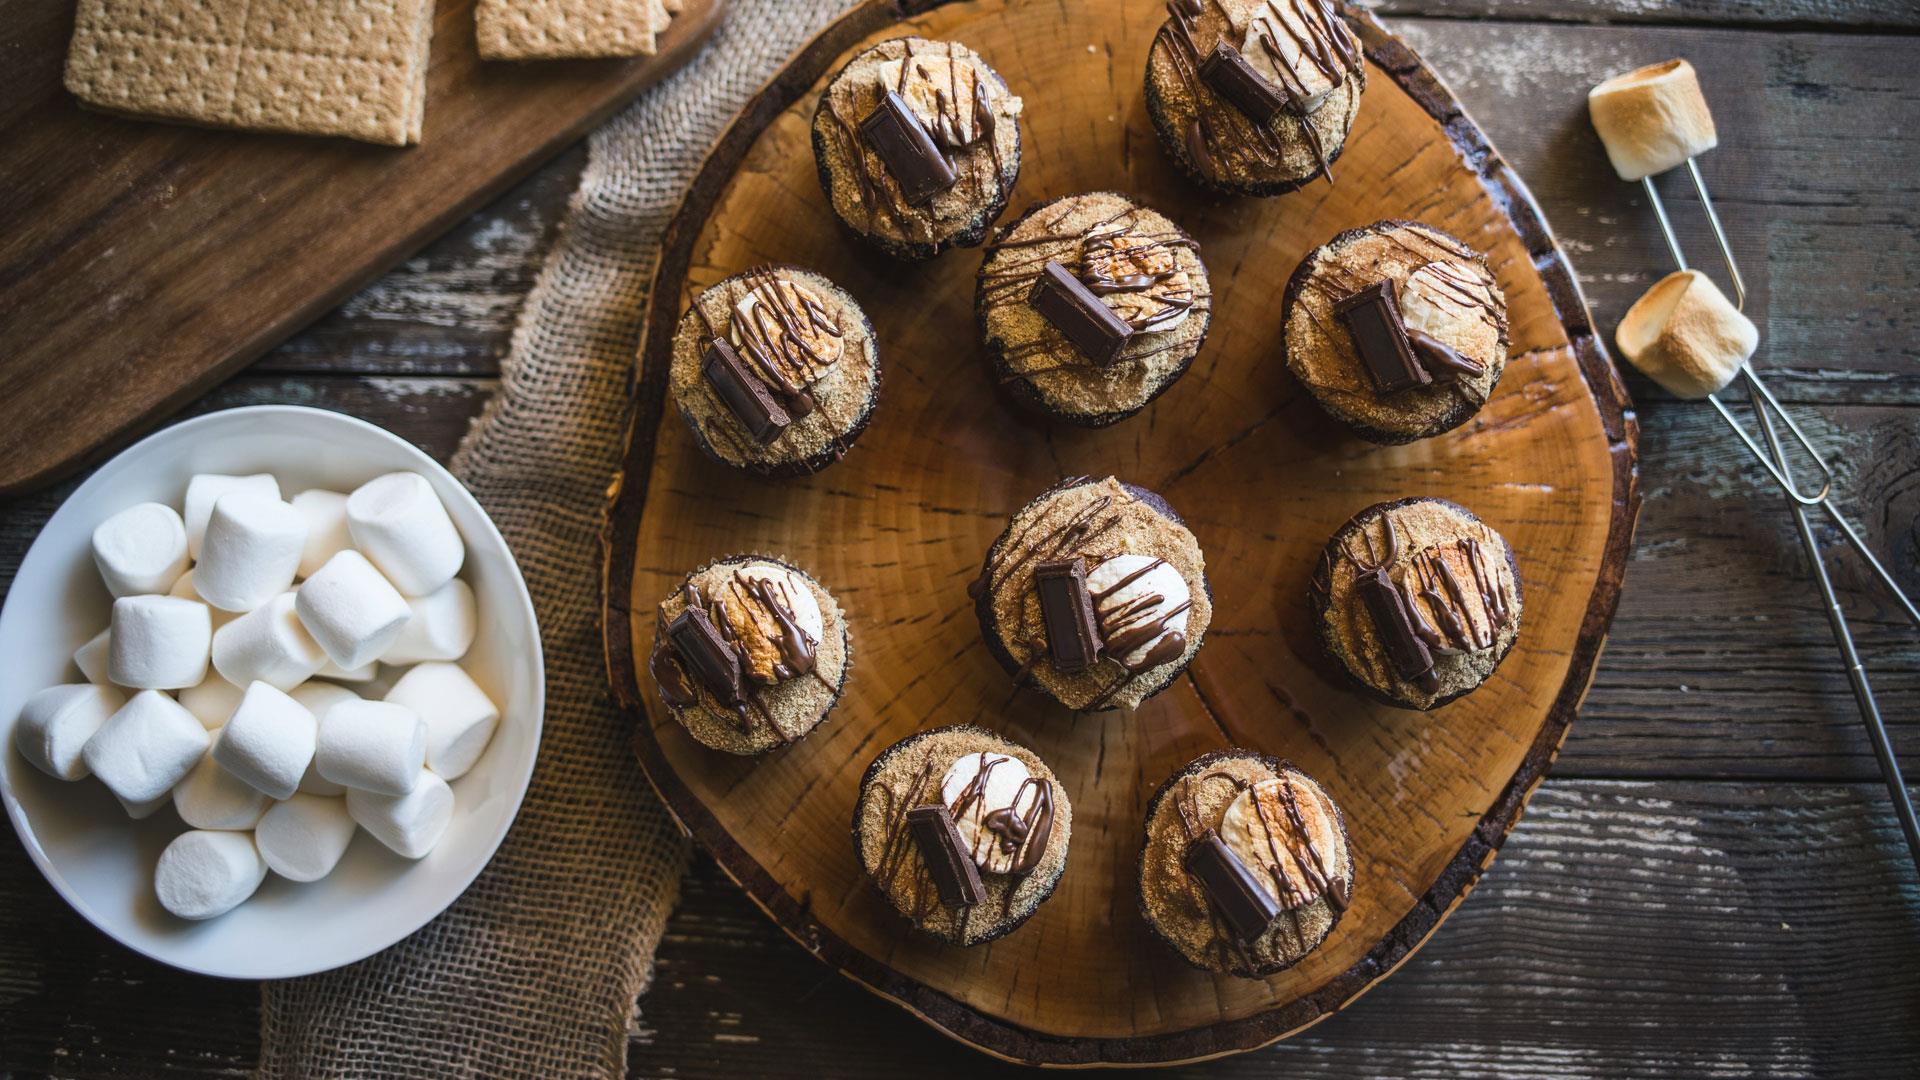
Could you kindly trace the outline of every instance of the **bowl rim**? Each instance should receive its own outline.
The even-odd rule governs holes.
[[[104,461],[64,499],[44,523],[15,570],[16,581],[39,560],[56,558],[50,548],[43,552],[49,526],[64,513],[79,505],[121,465],[162,439],[192,438],[197,430],[261,416],[295,415],[324,424],[337,424],[352,438],[362,438],[394,446],[416,469],[452,486],[453,498],[478,515],[481,543],[495,545],[505,556],[513,600],[533,632],[527,655],[535,704],[530,720],[533,751],[524,769],[512,778],[509,809],[502,828],[483,844],[484,853],[467,872],[442,875],[449,886],[444,900],[426,904],[417,915],[375,924],[363,950],[349,950],[317,967],[304,964],[276,968],[269,952],[260,967],[243,969],[198,963],[123,934],[103,920],[57,868],[38,839],[5,770],[0,770],[0,800],[19,840],[40,873],[70,907],[104,935],[139,954],[178,970],[225,979],[263,980],[291,978],[331,971],[384,951],[436,919],[457,901],[491,862],[519,816],[539,757],[546,701],[544,646],[536,610],[516,556],[490,515],[463,482],[439,462],[406,439],[378,425],[350,414],[300,405],[268,404],[217,410],[161,427]],[[0,628],[13,612],[14,590],[10,587],[4,604],[0,604]],[[11,747],[0,747],[0,753],[12,753]]]

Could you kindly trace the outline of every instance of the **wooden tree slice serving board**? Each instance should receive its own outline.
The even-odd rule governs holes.
[[[713,151],[667,234],[640,354],[631,440],[608,518],[606,643],[613,690],[634,724],[638,759],[672,812],[771,917],[820,959],[960,1040],[1010,1060],[1057,1065],[1174,1063],[1259,1047],[1326,1017],[1404,961],[1472,887],[1553,759],[1588,683],[1615,605],[1636,510],[1636,422],[1564,259],[1525,189],[1418,58],[1365,14],[1353,13],[1371,68],[1362,109],[1331,184],[1270,200],[1209,201],[1182,182],[1160,154],[1142,104],[1141,73],[1164,7],[1153,0],[967,0],[909,16],[877,1],[853,12],[812,42],[745,110]],[[1024,99],[1024,166],[1006,220],[1034,201],[1085,190],[1117,189],[1169,214],[1198,238],[1217,293],[1212,334],[1188,375],[1141,415],[1099,432],[1052,428],[1014,414],[996,395],[971,314],[979,252],[953,251],[929,265],[903,266],[869,254],[840,232],[821,194],[806,133],[819,89],[852,49],[903,32],[959,40],[982,52]],[[1062,475],[1110,474],[1160,492],[1188,521],[1204,549],[1216,602],[1212,628],[1188,675],[1135,713],[1077,716],[1012,686],[984,647],[965,588],[1011,513]],[[1302,254],[1341,230],[1382,218],[1431,221],[1485,251],[1511,304],[1513,358],[1492,400],[1474,421],[1448,436],[1388,450],[1357,442],[1322,415],[1285,371],[1277,339],[1281,290]],[[1142,924],[1134,886],[1146,799],[1163,779],[1192,757],[1230,744],[1292,759],[1325,783],[1347,814],[1358,868],[1351,908],[1331,937],[1299,966],[1261,982],[1190,970]],[[1076,812],[1068,866],[1054,897],[1011,936],[965,951],[913,934],[862,876],[848,833],[861,773],[881,749],[918,729],[959,722],[978,723],[1034,747],[1062,779]],[[1380,708],[1318,674],[1303,594],[1322,543],[1353,513],[1375,502],[1428,493],[1469,506],[1512,541],[1526,585],[1525,625],[1512,655],[1480,691],[1431,715]],[[767,260],[799,262],[848,287],[877,326],[886,378],[874,422],[843,462],[797,483],[754,481],[703,458],[664,395],[670,334],[694,291]],[[783,555],[817,575],[849,611],[855,651],[849,689],[829,721],[798,744],[757,760],[706,751],[674,722],[642,675],[657,604],[692,566],[734,551]]]
[[[695,53],[721,19],[725,0],[686,0],[650,57],[622,60],[482,62],[476,51],[473,0],[439,0],[434,20],[423,140],[415,147],[390,148],[337,139],[207,129],[111,116],[82,109],[62,85],[62,67],[74,23],[74,0],[30,0],[12,5],[0,35],[0,307],[0,496],[49,483],[168,413],[288,336],[567,146]]]

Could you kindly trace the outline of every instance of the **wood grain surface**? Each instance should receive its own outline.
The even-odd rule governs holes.
[[[787,932],[832,966],[958,1038],[1012,1061],[1067,1065],[1193,1061],[1265,1044],[1329,1015],[1402,961],[1472,886],[1552,758],[1585,686],[1612,610],[1634,514],[1634,421],[1563,261],[1523,188],[1424,67],[1377,23],[1361,19],[1370,80],[1332,183],[1287,198],[1220,202],[1196,195],[1156,151],[1138,74],[1166,11],[1159,2],[970,0],[937,6],[899,25],[881,4],[855,11],[803,52],[721,140],[668,231],[644,332],[631,444],[609,525],[607,642],[614,693],[635,719],[640,761],[674,813]],[[848,54],[899,33],[969,42],[1027,102],[1017,206],[1083,190],[1122,189],[1190,231],[1218,279],[1207,345],[1188,376],[1136,419],[1102,432],[1066,431],[1010,415],[980,361],[952,346],[972,335],[976,259],[959,256],[904,270],[850,245],[825,205],[807,147],[817,92]],[[1186,519],[1207,555],[1215,609],[1206,644],[1181,682],[1133,714],[1080,716],[1011,689],[981,642],[964,588],[1008,517],[1042,488],[1068,475],[1116,476],[1164,495]],[[1449,436],[1388,450],[1343,435],[1275,365],[1277,298],[1301,256],[1336,233],[1382,218],[1427,220],[1482,249],[1507,298],[1512,358],[1498,391],[1474,420]],[[1156,785],[1200,752],[1242,746],[1296,762],[1327,786],[1345,813],[1358,864],[1353,900],[1334,934],[1299,966],[1264,981],[1194,973],[1157,944],[1139,918],[1135,876],[1147,800]],[[1080,807],[1067,872],[1053,898],[1018,933],[969,951],[932,944],[908,932],[867,885],[846,834],[861,775],[874,754],[917,730],[958,721],[981,724],[1035,748]],[[1316,673],[1303,597],[1320,548],[1348,517],[1373,502],[1429,493],[1466,504],[1514,544],[1529,597],[1522,636],[1498,675],[1471,697],[1429,717],[1372,705]],[[746,481],[706,459],[663,394],[678,316],[698,291],[761,262],[794,262],[825,274],[860,300],[877,330],[889,376],[873,423],[845,460],[819,476],[777,486]],[[657,604],[691,567],[738,550],[795,560],[833,590],[849,613],[856,668],[829,724],[796,745],[750,762],[707,751],[679,727],[644,674]]]
[[[60,82],[74,5],[63,0],[21,0],[0,28],[0,278],[0,491],[15,494],[55,478],[128,439],[306,323],[570,143],[690,56],[718,22],[725,0],[690,0],[661,36],[655,56],[625,61],[482,63],[476,54],[471,0],[443,0],[436,9],[423,140],[416,148],[382,148],[333,139],[213,130],[121,118],[83,110]]]
[[[1786,514],[1714,421],[1628,373],[1642,423],[1644,511],[1609,647],[1561,757],[1470,902],[1398,974],[1330,1020],[1269,1050],[1160,1075],[1228,1077],[1910,1077],[1920,1050],[1920,899]],[[1668,13],[1634,0],[1607,5],[1409,0],[1390,21],[1477,117],[1550,213],[1604,331],[1656,274],[1665,251],[1633,188],[1615,181],[1584,119],[1584,87],[1617,70],[1678,54],[1693,58],[1719,111],[1748,109],[1741,131],[1722,123],[1723,148],[1703,160],[1748,273],[1774,282],[1757,315],[1767,336],[1791,334],[1805,349],[1764,343],[1760,361],[1845,466],[1838,491],[1909,590],[1920,590],[1920,375],[1904,304],[1920,281],[1920,132],[1908,121],[1920,100],[1916,37],[1824,32],[1737,0],[1668,27]],[[400,432],[443,460],[492,388],[517,305],[550,242],[584,157],[576,150],[549,166],[190,408],[285,400],[354,412]],[[847,984],[782,935],[709,860],[689,874],[631,1045],[632,1077],[966,1077],[1009,1074]],[[13,841],[0,841],[0,1073],[72,1077],[243,1076],[257,1050],[257,989],[174,973],[117,948],[65,908]],[[1920,761],[1920,647],[1844,558],[1840,583],[1897,742],[1911,769]],[[71,482],[0,506],[0,588]],[[1710,243],[1678,187],[1666,189],[1693,247]],[[1524,21],[1454,18],[1507,12]]]

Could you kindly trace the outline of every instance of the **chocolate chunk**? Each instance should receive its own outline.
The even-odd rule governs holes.
[[[702,374],[726,407],[757,442],[766,443],[792,422],[790,416],[772,397],[764,383],[748,369],[733,347],[723,339],[715,338],[709,342],[702,361]]]
[[[906,815],[906,825],[926,865],[942,902],[952,907],[965,907],[979,903],[984,897],[984,885],[977,866],[968,852],[949,810],[945,805],[935,804],[912,808]]]
[[[1417,386],[1430,385],[1431,378],[1415,358],[1398,306],[1392,281],[1381,279],[1336,302],[1334,310],[1345,326],[1377,389],[1382,393],[1391,393]]]
[[[1445,343],[1420,330],[1407,329],[1409,341],[1422,368],[1436,381],[1460,378],[1477,378],[1486,372],[1484,366],[1468,358]]]
[[[1085,670],[1096,663],[1102,644],[1092,598],[1087,585],[1085,558],[1075,557],[1071,559],[1039,562],[1035,568],[1034,574],[1052,660],[1060,671],[1070,673]]]
[[[1065,336],[1076,349],[1097,365],[1106,366],[1113,363],[1133,333],[1131,325],[1111,310],[1074,275],[1057,262],[1048,261],[1028,298],[1029,304]]]
[[[901,189],[903,199],[910,206],[921,206],[955,184],[958,176],[951,163],[935,144],[931,136],[898,93],[888,90],[875,110],[860,122],[859,129],[867,145],[874,150]]]
[[[1187,846],[1183,860],[1186,871],[1198,880],[1210,901],[1239,940],[1249,944],[1257,940],[1278,916],[1280,909],[1275,897],[1260,885],[1244,862],[1225,844],[1214,830],[1209,830]]]
[[[1392,664],[1401,677],[1429,689],[1435,688],[1434,665],[1429,647],[1417,634],[1401,591],[1388,579],[1383,569],[1360,576],[1356,582],[1356,589],[1374,624],[1377,638],[1381,641]]]
[[[668,638],[675,650],[703,684],[723,703],[736,706],[744,700],[740,657],[724,639],[703,609],[690,606],[668,625]]]
[[[1238,50],[1228,43],[1218,43],[1200,65],[1199,74],[1208,86],[1256,123],[1269,126],[1283,113],[1290,109],[1291,102],[1286,92],[1259,74]]]

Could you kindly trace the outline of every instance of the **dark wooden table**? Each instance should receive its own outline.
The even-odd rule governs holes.
[[[1480,888],[1406,968],[1344,1013],[1277,1048],[1186,1071],[1224,1076],[1911,1076],[1920,1071],[1920,896],[1785,509],[1706,407],[1677,402],[1629,374],[1641,411],[1644,512],[1611,643],[1562,757]],[[1722,146],[1703,161],[1746,272],[1764,339],[1759,361],[1838,466],[1841,496],[1908,589],[1920,593],[1920,381],[1913,310],[1920,284],[1920,9],[1904,0],[1393,0],[1381,10],[1445,78],[1531,185],[1572,258],[1603,328],[1665,267],[1666,252],[1635,188],[1614,179],[1585,120],[1584,89],[1605,75],[1680,54],[1698,66],[1720,123]],[[578,148],[187,410],[292,401],[366,416],[446,458],[495,385],[499,358],[585,158]],[[706,860],[689,874],[631,1050],[635,1077],[980,1075],[994,1066],[829,973],[774,930]],[[0,841],[0,1073],[82,1076],[245,1073],[257,1049],[257,988],[178,974],[117,947],[68,911],[11,839]],[[1897,746],[1920,776],[1920,640],[1850,561],[1837,575]],[[69,485],[0,508],[0,587],[4,583]],[[1665,185],[1697,259],[1712,252],[1688,195]]]

